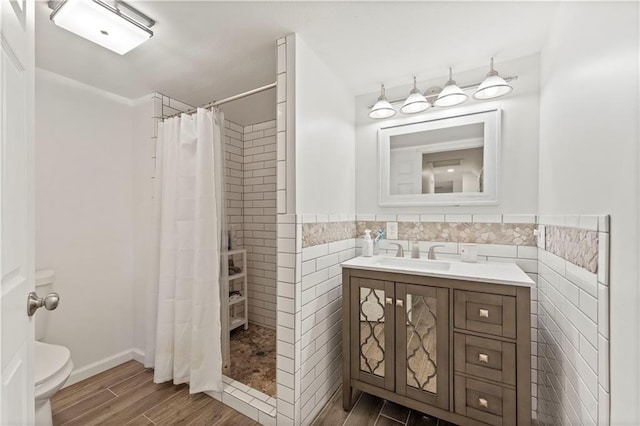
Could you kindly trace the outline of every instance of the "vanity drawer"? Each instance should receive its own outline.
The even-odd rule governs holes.
[[[516,385],[516,344],[459,333],[454,333],[454,361],[455,371],[511,385]]]
[[[455,290],[454,324],[456,328],[484,333],[511,338],[516,338],[516,314],[515,309],[516,301],[516,297],[474,292],[459,290]]]
[[[456,375],[455,378],[455,412],[468,417],[490,425],[501,426],[512,426],[517,424],[516,415],[516,394],[515,390],[497,385],[487,383]]]

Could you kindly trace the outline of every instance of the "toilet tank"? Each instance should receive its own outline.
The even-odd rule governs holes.
[[[44,297],[48,294],[53,291],[53,284],[55,280],[55,271],[52,269],[42,269],[40,270],[36,270],[35,275],[35,290],[39,298],[40,297]],[[52,313],[43,308],[39,308],[34,315],[35,327],[35,339],[40,342],[44,337],[46,332],[49,316]]]

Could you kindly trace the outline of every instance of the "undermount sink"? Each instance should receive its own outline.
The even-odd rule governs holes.
[[[396,267],[413,270],[436,271],[448,271],[451,266],[451,262],[421,259],[398,257],[376,257],[372,264],[373,265],[392,267]]]

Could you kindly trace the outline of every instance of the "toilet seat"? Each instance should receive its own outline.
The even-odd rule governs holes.
[[[72,369],[72,364],[69,350],[66,347],[35,341],[35,364],[34,373],[36,392],[36,397],[38,397],[38,388],[43,384],[49,382],[55,386],[61,381],[66,381]]]

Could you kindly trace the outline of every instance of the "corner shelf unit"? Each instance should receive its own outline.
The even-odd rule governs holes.
[[[229,325],[228,330],[229,332],[241,326],[246,330],[248,329],[248,302],[247,263],[246,249],[234,249],[222,254],[228,265],[228,260],[241,257],[241,272],[223,277],[227,289],[231,289],[234,281],[242,279],[241,290],[241,296],[233,299],[229,298]],[[241,306],[245,307],[243,310],[237,309]],[[237,263],[234,260],[234,265]]]

